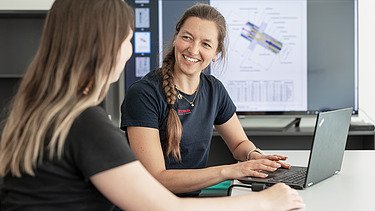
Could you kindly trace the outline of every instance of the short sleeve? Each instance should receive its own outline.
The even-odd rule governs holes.
[[[234,114],[236,112],[236,108],[234,104],[224,86],[220,81],[216,79],[215,88],[216,86],[215,91],[217,90],[217,94],[219,95],[218,100],[218,107],[217,115],[214,122],[215,125],[219,125],[223,124],[229,120]]]
[[[131,86],[127,92],[124,100],[121,106],[121,129],[125,131],[128,126],[135,126],[148,127],[158,129],[160,120],[161,109],[161,103],[163,100],[158,92],[156,88],[144,81],[139,81]]]
[[[129,163],[136,160],[136,159],[129,146],[124,133],[118,128],[114,126],[103,109],[99,107],[92,107],[83,112],[76,120],[73,125],[68,136],[68,143],[67,149],[72,161],[82,173],[84,177],[88,178],[93,175],[106,170],[117,167],[121,165]]]

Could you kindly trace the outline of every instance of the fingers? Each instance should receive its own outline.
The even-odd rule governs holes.
[[[286,160],[287,158],[287,156],[279,155],[266,155],[262,158],[265,158],[276,161],[282,160]]]
[[[243,177],[250,176],[264,178],[268,176],[267,172],[271,172],[275,171],[282,166],[281,165],[281,164],[276,161],[272,161],[267,159],[259,159],[257,160],[252,160],[241,162],[235,164],[223,166],[224,168],[223,167],[220,171],[224,179],[238,179]]]
[[[258,159],[256,160],[251,160],[238,163],[229,167],[229,171],[226,171],[226,178],[237,179],[245,176],[249,176],[263,178],[267,177],[269,175],[266,173],[276,171],[277,169],[283,166],[288,168],[288,164],[281,163],[280,161],[275,161],[267,159]]]
[[[289,169],[291,168],[291,165],[283,162],[278,161],[279,165],[280,164],[282,168]]]
[[[247,161],[245,162],[243,167],[246,172],[247,175],[245,176],[250,176],[264,178],[268,176],[269,175],[265,172],[273,172],[277,170],[277,169],[281,167],[281,164],[275,161],[273,161],[266,159],[260,159],[258,160],[253,160]]]
[[[261,178],[265,178],[268,177],[268,174],[265,173],[260,171],[251,171],[250,175],[249,176]]]
[[[279,193],[279,196],[283,197],[282,202],[280,202],[278,203],[279,207],[282,207],[280,203],[284,203],[286,209],[289,210],[300,209],[305,207],[305,205],[302,198],[295,189],[293,189],[287,185],[283,183],[278,183],[271,187],[279,190],[275,191]]]
[[[295,189],[293,189],[289,187],[290,188],[290,192],[289,195],[290,193],[291,208],[294,209],[300,209],[305,207],[305,205],[302,198]]]
[[[253,161],[251,162],[256,162],[256,165],[257,163],[259,169],[262,170],[268,170],[267,167],[269,167],[276,168],[272,171],[278,170],[276,169],[281,167],[281,163],[276,161],[274,161],[267,159],[260,159],[258,160]],[[267,169],[264,169],[265,168]]]
[[[274,171],[281,167],[281,165],[279,162],[273,161],[266,159],[257,159],[259,160],[254,160],[246,161],[247,165],[253,170],[259,170],[270,171]]]
[[[292,166],[291,165],[284,162],[281,162],[281,160],[286,160],[287,158],[286,156],[278,155],[266,155],[262,158],[264,158],[274,161],[278,161],[278,163],[282,166],[280,167],[288,169]]]

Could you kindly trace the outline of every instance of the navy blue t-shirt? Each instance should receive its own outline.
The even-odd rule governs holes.
[[[213,125],[220,125],[228,121],[234,115],[236,108],[229,96],[222,83],[213,76],[201,73],[200,82],[196,97],[194,101],[194,106],[191,106],[186,100],[193,101],[195,94],[189,95],[182,93],[187,99],[178,99],[176,109],[183,126],[183,132],[180,145],[181,155],[181,162],[177,161],[171,156],[165,157],[166,169],[194,169],[206,167],[208,158],[213,129]],[[161,140],[161,144],[165,155],[166,147],[166,122],[169,109],[167,107],[166,99],[161,84],[161,77],[158,71],[152,71],[140,80],[134,83],[127,92],[121,108],[122,113],[121,120],[121,128],[126,131],[127,126],[137,126],[154,128],[159,130]]]

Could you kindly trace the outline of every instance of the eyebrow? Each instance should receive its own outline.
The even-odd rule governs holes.
[[[192,34],[189,32],[185,30],[183,30],[182,33],[186,33],[193,37],[194,37],[193,34]],[[214,43],[213,42],[211,39],[203,39],[204,42]]]

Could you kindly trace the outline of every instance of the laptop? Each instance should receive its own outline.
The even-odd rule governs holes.
[[[348,133],[351,120],[352,108],[343,108],[345,109],[340,109],[318,113],[314,131],[314,135],[309,158],[308,167],[293,166],[289,169],[280,168],[274,172],[267,172],[268,176],[267,178],[246,177],[239,179],[240,182],[247,184],[251,184],[255,183],[266,184],[267,187],[277,183],[282,182],[296,189],[303,189],[311,186],[336,174],[340,171],[347,140]]]

